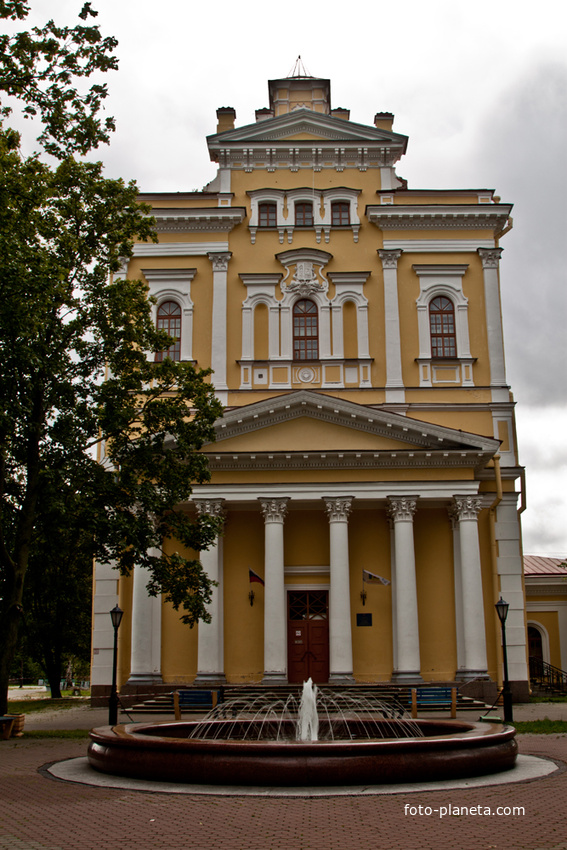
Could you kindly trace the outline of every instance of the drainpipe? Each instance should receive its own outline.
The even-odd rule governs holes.
[[[497,453],[493,458],[493,462],[495,473],[496,495],[489,509],[489,518],[491,553],[492,576],[493,592],[493,608],[495,624],[497,627],[497,634],[500,624],[495,607],[494,606],[499,598],[500,593],[497,564],[498,550],[496,535],[496,522],[497,508],[502,500],[502,482],[500,464],[500,457]],[[503,682],[502,673],[502,647],[497,648],[497,675],[498,687],[502,687]]]

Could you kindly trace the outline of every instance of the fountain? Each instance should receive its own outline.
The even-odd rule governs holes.
[[[501,725],[438,719],[411,720],[397,700],[356,699],[345,693],[320,693],[310,680],[304,684],[300,705],[293,695],[284,701],[270,693],[245,703],[240,700],[229,700],[220,704],[202,720],[144,724],[131,724],[93,729],[87,757],[92,767],[104,773],[144,779],[218,785],[272,786],[371,785],[462,778],[494,773],[513,768],[517,754],[515,729]]]

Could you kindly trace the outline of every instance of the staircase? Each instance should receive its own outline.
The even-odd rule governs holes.
[[[363,702],[367,699],[372,701],[381,700],[388,702],[395,701],[408,711],[411,707],[411,685],[404,686],[385,684],[355,684],[351,685],[317,685],[321,692],[325,691],[347,695]],[[285,702],[290,695],[295,695],[299,701],[301,695],[302,685],[288,684],[284,685],[226,685],[221,688],[196,688],[196,690],[219,690],[219,701],[236,703],[238,707],[248,705],[256,699],[264,698],[268,693],[277,701]],[[174,714],[172,693],[159,695],[127,708],[127,714]],[[470,710],[483,712],[487,707],[485,703],[461,694],[457,687],[457,711]],[[437,703],[428,700],[426,706],[422,706],[422,710],[433,711],[450,710],[446,702]],[[420,691],[427,689],[428,684],[419,684]],[[438,683],[431,683],[430,688],[440,687]],[[182,690],[190,689],[194,686],[180,686]],[[192,711],[183,710],[183,714],[190,714]],[[455,686],[454,682],[447,686]]]
[[[534,694],[545,696],[567,696],[567,672],[560,669],[544,661],[540,658],[529,656],[529,662],[530,684]]]

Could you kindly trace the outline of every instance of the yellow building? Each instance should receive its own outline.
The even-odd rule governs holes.
[[[306,76],[269,81],[269,107],[256,112],[256,123],[236,128],[234,108],[217,109],[218,131],[206,140],[218,174],[201,192],[143,194],[157,220],[159,244],[139,244],[125,273],[145,279],[156,301],[156,321],[178,340],[169,355],[214,369],[212,382],[227,411],[216,427],[217,441],[208,447],[211,483],[195,487],[188,510],[222,515],[225,529],[214,548],[200,554],[205,569],[219,583],[211,606],[212,622],[189,630],[170,607],[146,595],[143,570],[120,582],[112,568],[97,565],[92,692],[103,693],[110,686],[112,630],[108,613],[117,600],[126,613],[120,630],[120,679],[123,690],[147,691],[182,683],[299,682],[311,675],[316,682],[463,682],[470,692],[490,697],[501,674],[500,626],[493,607],[501,592],[510,606],[507,627],[510,680],[518,698],[527,695],[528,683],[520,520],[522,478],[515,440],[513,400],[506,380],[499,286],[500,238],[510,227],[510,207],[488,190],[412,190],[394,169],[406,150],[407,138],[394,131],[391,113],[377,113],[371,126],[351,122],[348,109],[331,108],[330,81]]]

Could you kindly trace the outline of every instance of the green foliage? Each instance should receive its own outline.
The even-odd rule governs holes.
[[[103,39],[96,26],[59,27],[51,21],[43,28],[0,38],[0,91],[9,97],[1,112],[6,118],[14,101],[40,126],[40,155],[22,156],[18,132],[0,125],[0,711],[5,710],[8,675],[18,644],[18,631],[27,605],[30,625],[52,618],[61,632],[68,628],[58,603],[65,600],[78,619],[77,596],[90,557],[113,562],[125,574],[138,564],[151,570],[150,591],[170,599],[189,625],[208,617],[211,586],[199,562],[162,551],[163,540],[174,538],[196,551],[208,547],[219,531],[218,521],[204,515],[195,520],[178,506],[189,500],[192,484],[208,480],[207,459],[197,451],[214,436],[213,423],[222,411],[205,372],[188,363],[155,362],[148,352],[164,350],[173,342],[154,326],[145,284],[124,279],[119,273],[135,242],[155,239],[147,208],[138,203],[135,184],[104,178],[102,165],[77,159],[107,139],[113,121],[97,117],[107,90],[97,82],[80,91],[76,83],[115,67],[114,39]],[[24,19],[28,11],[26,3],[6,0],[0,3],[0,18]],[[44,659],[55,655],[50,681],[59,676],[60,656],[70,640],[60,634]],[[95,14],[86,3],[79,17],[84,21]],[[96,446],[103,447],[102,464],[93,457]],[[54,166],[41,159],[41,153],[57,158]]]
[[[512,724],[518,733],[547,734],[563,734],[567,733],[567,721],[559,720],[551,720],[547,717],[542,720],[524,721],[516,721]]]

